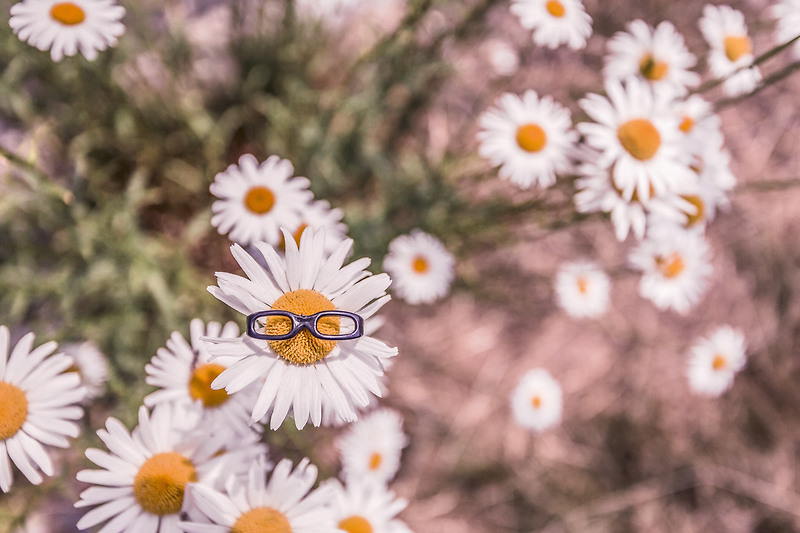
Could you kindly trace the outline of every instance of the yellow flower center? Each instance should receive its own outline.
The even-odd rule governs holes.
[[[724,369],[727,365],[727,361],[725,357],[719,354],[716,354],[712,362],[712,366],[713,370],[718,371]]]
[[[683,133],[687,134],[691,132],[695,124],[694,119],[688,116],[685,116],[679,126],[679,128]]]
[[[412,269],[417,273],[422,274],[428,271],[430,267],[428,262],[425,257],[421,256],[416,256],[412,263]]]
[[[648,53],[641,58],[639,65],[639,69],[642,76],[651,81],[659,81],[665,77],[669,69],[669,65],[665,62],[657,61],[652,54]]]
[[[546,144],[547,140],[547,136],[544,130],[536,124],[528,123],[518,127],[516,135],[516,140],[520,148],[528,152],[533,153],[540,151]]]
[[[0,382],[0,440],[4,440],[13,436],[19,431],[26,421],[28,412],[28,404],[27,399],[23,391],[14,385],[6,382]]]
[[[250,189],[245,196],[244,203],[248,210],[255,214],[262,215],[270,211],[274,205],[275,201],[275,197],[273,192],[269,188],[261,186],[255,186]]]
[[[354,515],[341,520],[338,525],[338,529],[346,531],[348,533],[372,533],[373,529],[369,521],[360,516]]]
[[[556,0],[549,0],[546,4],[546,9],[553,17],[560,18],[564,16],[566,11],[562,3]]]
[[[663,276],[669,279],[675,278],[683,272],[686,266],[682,256],[676,252],[668,257],[656,257],[656,264]]]
[[[382,463],[382,454],[375,452],[370,456],[369,465],[369,469],[373,471],[377,471]]]
[[[724,40],[724,47],[726,56],[731,62],[735,62],[743,56],[752,53],[752,45],[750,39],[746,34],[742,36],[726,36]]]
[[[144,510],[152,514],[161,516],[178,513],[182,509],[185,487],[186,483],[196,481],[197,477],[195,469],[191,462],[182,455],[175,452],[166,452],[154,455],[147,460],[140,468],[134,479],[133,488],[135,499]]]
[[[80,24],[85,20],[85,12],[81,7],[71,2],[61,2],[53,5],[50,10],[50,16],[56,21],[69,26]]]
[[[581,294],[586,294],[588,290],[588,280],[584,277],[580,276],[577,280],[578,289]]]
[[[703,220],[705,215],[705,208],[703,200],[697,195],[689,195],[685,196],[682,196],[682,198],[697,208],[697,213],[693,215],[687,215],[687,221],[686,226],[690,227],[699,222]]]
[[[188,385],[190,397],[195,400],[202,400],[204,407],[217,407],[226,402],[229,397],[227,393],[224,389],[214,390],[209,385],[226,369],[220,364],[208,363],[197,367],[192,374]]]
[[[531,402],[532,406],[536,409],[540,408],[542,403],[541,397],[537,395],[532,398]]]
[[[660,135],[656,127],[648,119],[632,119],[621,125],[618,129],[617,136],[623,148],[635,158],[643,161],[648,160],[654,156],[660,147],[661,139]]]
[[[299,365],[312,364],[326,357],[336,345],[336,341],[319,339],[315,337],[308,331],[304,329],[290,339],[269,342],[271,348],[288,362]],[[335,310],[334,304],[319,292],[307,289],[300,289],[283,294],[272,306],[272,310],[282,310],[305,316],[309,316],[321,311]],[[291,322],[287,317],[268,317],[266,325],[266,333],[272,335],[282,335],[291,331]],[[317,328],[321,333],[329,335],[337,335],[340,331],[339,317],[322,317],[317,324]]]
[[[278,510],[266,506],[252,509],[242,514],[236,521],[230,531],[230,533],[292,533],[292,529],[288,518]]]

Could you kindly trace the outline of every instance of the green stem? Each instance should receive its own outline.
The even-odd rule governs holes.
[[[765,78],[751,91],[747,93],[718,101],[714,106],[716,112],[724,108],[744,100],[760,92],[764,89],[780,81],[800,69],[800,61],[796,61]]]

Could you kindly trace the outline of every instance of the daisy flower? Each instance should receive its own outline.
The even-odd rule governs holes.
[[[652,197],[691,186],[693,177],[689,165],[691,154],[686,148],[679,132],[677,116],[669,112],[666,101],[656,96],[645,82],[636,78],[629,78],[624,85],[615,80],[606,80],[607,98],[596,94],[590,94],[579,102],[581,106],[595,122],[582,122],[576,126],[586,137],[587,144],[599,152],[598,167],[610,168],[615,187],[620,190],[624,199],[629,200],[636,196],[641,202],[646,202]]]
[[[610,284],[608,276],[596,263],[585,261],[577,261],[564,264],[560,267],[555,277],[554,285],[559,306],[569,315],[576,318],[593,318],[602,315],[606,310],[609,298]]]
[[[388,253],[383,261],[383,267],[396,283],[393,291],[403,300],[413,305],[424,303],[431,303],[447,295],[454,276],[454,257],[437,238],[418,229],[414,229],[407,235],[398,236],[390,242]]]
[[[647,238],[638,245],[630,254],[629,261],[634,268],[644,272],[638,289],[641,296],[652,301],[660,310],[671,309],[681,314],[685,314],[695,305],[706,290],[712,267],[710,263],[710,249],[702,234],[687,231],[672,224],[663,224],[650,229]]]
[[[709,64],[712,74],[718,78],[726,78],[723,84],[723,89],[730,97],[750,92],[756,87],[761,78],[760,70],[756,67],[747,68],[753,63],[754,58],[751,39],[748,35],[743,13],[726,5],[718,6],[708,4],[704,6],[703,14],[699,22],[700,30],[710,47]]]
[[[713,106],[699,95],[692,95],[686,98],[673,101],[671,105],[671,113],[679,118],[678,128],[686,142],[689,149],[706,144],[713,138],[715,142],[722,143],[721,122],[719,116],[714,113]]]
[[[86,450],[86,457],[99,466],[101,470],[83,470],[77,473],[77,480],[95,485],[83,491],[75,508],[97,506],[85,514],[77,523],[77,528],[83,530],[107,521],[102,531],[126,531],[140,533],[166,533],[176,531],[181,512],[189,510],[188,501],[185,497],[187,483],[194,482],[211,484],[217,482],[219,472],[229,472],[235,465],[234,460],[224,467],[219,466],[219,461],[230,462],[226,454],[218,455],[220,445],[211,445],[191,434],[199,420],[200,411],[177,404],[156,407],[151,414],[143,405],[138,412],[139,424],[130,434],[117,419],[107,418],[105,430],[96,432],[110,452],[92,448]]]
[[[561,419],[563,403],[562,396],[562,390],[558,382],[544,369],[538,368],[529,371],[523,375],[511,396],[511,410],[517,424],[534,432],[540,432],[559,423]]]
[[[54,474],[53,463],[42,444],[63,448],[70,446],[67,437],[75,438],[79,433],[79,427],[74,421],[82,417],[83,411],[77,404],[83,400],[86,393],[77,374],[67,371],[74,362],[70,357],[61,353],[52,354],[58,345],[52,341],[33,348],[34,334],[29,333],[22,337],[12,349],[10,345],[10,332],[6,326],[0,325],[0,490],[8,492],[13,482],[13,476],[9,459],[32,484],[37,485],[43,481],[42,473],[48,477]]]
[[[717,329],[710,337],[699,339],[691,349],[691,357],[688,368],[688,377],[690,385],[693,391],[699,394],[713,396],[718,396],[730,388],[733,382],[735,373],[741,370],[746,365],[745,341],[741,332],[726,325]]]
[[[621,80],[630,77],[637,77],[651,84],[654,90],[663,90],[672,95],[685,95],[689,88],[698,85],[701,77],[690,69],[696,64],[696,58],[687,49],[683,38],[669,21],[661,22],[654,30],[645,22],[637,19],[626,24],[627,32],[618,32],[606,43],[609,54],[605,57],[604,74],[606,78]]]
[[[9,24],[14,32],[23,41],[43,51],[50,50],[52,61],[59,61],[65,56],[74,56],[79,50],[88,61],[96,59],[98,52],[116,45],[119,37],[124,33],[125,27],[120,21],[126,10],[111,0],[76,0],[65,2],[57,0],[24,0],[11,7],[11,16]]]
[[[204,423],[207,427],[220,429],[225,428],[233,432],[250,431],[247,426],[250,406],[254,400],[254,388],[249,388],[231,396],[224,390],[213,390],[209,384],[236,360],[229,357],[218,357],[211,361],[205,343],[200,339],[206,336],[231,339],[239,336],[239,328],[234,322],[227,322],[224,327],[219,322],[209,322],[206,326],[201,319],[194,318],[190,324],[190,345],[179,332],[173,332],[166,344],[166,348],[159,348],[156,355],[145,368],[147,374],[146,383],[160,388],[144,398],[144,404],[149,407],[169,402],[197,403],[202,410]]]
[[[270,427],[275,430],[282,424],[291,407],[296,426],[300,430],[309,420],[316,426],[320,426],[323,410],[332,411],[340,418],[349,422],[358,418],[354,405],[365,406],[369,401],[369,393],[380,396],[379,378],[384,372],[383,361],[397,354],[397,350],[366,334],[351,340],[321,340],[304,330],[288,340],[261,340],[245,335],[236,339],[207,337],[211,344],[208,349],[212,356],[230,356],[236,360],[212,382],[212,389],[225,388],[229,394],[234,394],[256,380],[263,380],[260,394],[252,407],[251,424],[260,419],[271,410]],[[323,231],[304,230],[299,248],[285,229],[286,257],[280,257],[274,248],[263,242],[255,242],[255,248],[262,253],[267,269],[236,244],[230,250],[248,278],[226,273],[217,273],[218,287],[208,287],[211,293],[226,304],[246,315],[267,310],[282,310],[305,316],[328,310],[341,310],[358,314],[367,326],[371,318],[389,299],[386,290],[392,281],[387,274],[371,275],[366,269],[371,260],[363,258],[341,267],[353,244],[351,239],[344,240],[325,260],[325,235]],[[345,324],[329,324],[331,334],[344,333]],[[266,327],[280,331],[283,321],[267,321]]]
[[[301,236],[306,229],[310,227],[315,230],[325,229],[326,237],[326,253],[330,253],[347,238],[348,227],[342,222],[344,213],[342,209],[338,208],[331,208],[330,203],[325,200],[318,200],[311,203],[301,211],[299,225],[294,228],[291,233],[297,245],[299,246]],[[285,241],[281,238],[280,248],[285,251]]]
[[[407,525],[395,516],[405,508],[408,503],[405,499],[399,498],[383,484],[367,482],[363,480],[350,480],[345,487],[336,479],[325,483],[334,489],[332,507],[334,520],[340,530],[349,533],[412,533]]]
[[[284,458],[269,474],[269,466],[259,460],[252,464],[247,481],[239,481],[233,478],[226,485],[227,495],[203,485],[191,485],[192,499],[197,502],[197,507],[209,522],[188,521],[179,523],[180,530],[189,533],[253,533],[257,532],[294,533],[339,533],[333,520],[330,504],[333,488],[324,486],[311,491],[317,477],[317,468],[306,459],[302,460],[292,472],[292,462]]]
[[[73,366],[68,370],[77,372],[87,392],[84,402],[95,398],[101,395],[104,391],[106,383],[108,380],[108,363],[105,356],[94,343],[88,341],[80,343],[73,343],[63,344],[60,351],[71,357],[73,361]]]
[[[577,140],[577,133],[573,131],[569,110],[557,103],[549,96],[540,98],[534,90],[527,90],[521,98],[509,93],[502,95],[490,109],[478,119],[482,130],[478,134],[480,155],[490,161],[492,165],[500,166],[499,175],[524,189],[536,185],[548,187],[555,183],[557,173],[568,172],[571,168],[569,156],[572,148]]]
[[[281,242],[280,226],[294,228],[299,226],[302,212],[309,204],[313,196],[309,189],[310,181],[303,177],[292,177],[294,171],[292,163],[273,155],[260,164],[252,154],[245,154],[240,157],[237,165],[230,165],[224,172],[218,173],[210,187],[210,192],[219,199],[212,204],[212,225],[216,227],[220,234],[227,234],[230,239],[245,246],[257,241],[265,241],[275,247]]]
[[[537,45],[553,49],[565,44],[575,50],[585,48],[587,39],[592,33],[592,19],[586,12],[581,0],[512,0],[511,12],[519,18],[522,26],[533,31],[532,38]]]
[[[800,0],[780,0],[771,7],[771,14],[777,20],[776,33],[776,39],[779,44],[788,42],[800,35]],[[797,40],[792,46],[795,58],[800,59],[800,40]]]
[[[402,427],[402,416],[396,411],[386,408],[379,408],[350,426],[336,441],[336,446],[339,451],[342,462],[342,476],[348,484],[354,480],[371,480],[380,483],[388,483],[395,475],[399,469],[402,450],[409,443]]]

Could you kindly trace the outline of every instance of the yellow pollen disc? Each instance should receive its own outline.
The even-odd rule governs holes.
[[[626,122],[619,127],[617,133],[618,138],[623,147],[630,155],[639,160],[643,161],[651,159],[657,152],[660,146],[661,140],[660,134],[654,125],[648,119],[634,119]]]
[[[144,510],[152,514],[162,516],[180,512],[183,504],[185,485],[189,482],[198,481],[195,469],[191,462],[182,455],[175,452],[166,452],[154,455],[147,460],[140,468],[134,479],[133,488],[135,499]]]
[[[70,26],[82,23],[85,19],[85,12],[81,7],[71,2],[61,2],[53,5],[50,10],[50,15],[53,19],[62,24]]]
[[[565,14],[565,9],[563,5],[559,1],[555,0],[551,0],[546,3],[546,8],[548,12],[554,17],[559,18],[563,17]]]
[[[382,463],[382,454],[375,452],[370,456],[369,465],[369,470],[375,471],[379,468]]]
[[[703,200],[699,196],[695,195],[689,195],[687,196],[682,196],[682,198],[697,208],[697,213],[693,215],[687,215],[687,221],[686,226],[690,227],[699,222],[703,220],[705,215],[705,208]]]
[[[661,61],[657,61],[652,54],[648,53],[640,59],[639,69],[642,76],[651,81],[658,81],[664,78],[668,72],[669,66],[667,63]]]
[[[717,354],[714,358],[712,364],[712,368],[717,371],[724,369],[727,365],[727,361],[725,357],[721,355]]]
[[[670,279],[676,277],[682,273],[686,266],[684,260],[677,252],[666,258],[662,257],[656,258],[656,263],[663,276]]]
[[[4,440],[13,436],[19,431],[26,421],[28,412],[28,404],[27,399],[23,391],[14,385],[6,382],[0,382],[0,440]]]
[[[735,62],[743,56],[752,53],[752,45],[750,39],[746,34],[742,36],[727,36],[724,40],[724,47],[726,56],[730,61]]]
[[[360,516],[354,515],[341,520],[338,525],[338,529],[346,531],[348,533],[372,533],[373,529],[369,521]]]
[[[412,266],[413,270],[417,273],[423,274],[429,270],[429,263],[424,257],[420,256],[416,256],[412,262]]]
[[[312,364],[326,357],[336,345],[336,341],[319,339],[315,337],[308,331],[304,329],[290,339],[275,341],[269,341],[270,347],[288,362],[299,365]],[[309,316],[321,311],[335,310],[334,304],[319,292],[307,289],[300,289],[283,294],[272,306],[272,310],[282,310],[305,316]],[[291,321],[285,317],[269,317],[266,324],[266,333],[272,335],[282,335],[291,331]],[[329,335],[338,335],[340,330],[339,317],[324,317],[318,321],[317,328],[321,333]]]
[[[230,531],[230,533],[292,533],[292,529],[289,521],[285,515],[277,510],[269,507],[257,507],[242,514],[236,521]]]
[[[544,130],[536,124],[528,123],[518,127],[516,135],[516,140],[520,148],[528,152],[534,153],[543,149],[547,141],[547,136]]]
[[[685,116],[679,126],[679,128],[682,132],[686,134],[690,133],[694,126],[695,122],[691,117]]]
[[[587,279],[583,277],[579,277],[577,281],[578,289],[581,294],[586,294],[588,290],[588,283]]]
[[[532,406],[537,409],[541,407],[542,401],[540,397],[538,396],[534,396],[531,401]]]
[[[255,214],[262,215],[270,211],[274,205],[275,201],[275,197],[273,192],[269,188],[261,186],[255,186],[250,189],[245,196],[244,203],[248,210]]]
[[[214,379],[224,371],[226,368],[219,364],[209,363],[197,367],[194,371],[191,377],[188,385],[190,396],[195,400],[202,400],[204,407],[217,407],[227,401],[229,396],[224,389],[214,390],[210,386]]]

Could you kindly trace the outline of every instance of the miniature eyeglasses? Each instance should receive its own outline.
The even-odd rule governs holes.
[[[247,335],[253,338],[272,341],[285,340],[292,338],[298,334],[302,329],[306,329],[310,334],[319,339],[336,341],[354,339],[360,337],[364,334],[364,321],[362,317],[355,313],[337,310],[323,311],[307,316],[281,310],[268,310],[247,315],[246,326]],[[268,326],[279,325],[282,331],[290,326],[288,333],[270,334],[266,332]],[[320,332],[320,325],[329,330],[334,329],[339,333],[331,334]],[[267,316],[267,320],[259,323],[258,320]],[[281,317],[271,321],[268,317]],[[256,331],[257,326],[264,332]]]

